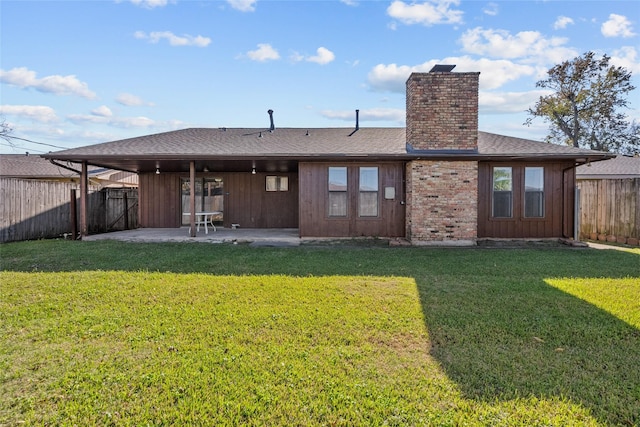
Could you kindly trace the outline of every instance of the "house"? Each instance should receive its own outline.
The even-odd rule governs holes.
[[[614,158],[596,163],[579,166],[576,170],[577,187],[580,192],[580,207],[579,220],[581,237],[587,239],[630,244],[636,246],[640,241],[640,157],[632,157],[619,155]]]
[[[357,110],[355,128],[276,128],[270,109],[270,127],[262,129],[193,128],[121,140],[47,154],[45,158],[82,163],[84,172],[90,164],[139,174],[139,222],[142,227],[178,227],[189,224],[194,234],[195,211],[214,209],[222,212],[221,220],[225,228],[237,223],[242,227],[271,228],[298,228],[301,237],[342,237],[359,236],[402,237],[417,245],[472,245],[480,238],[557,238],[574,236],[575,169],[577,165],[610,158],[610,154],[492,134],[478,131],[478,95],[479,73],[454,73],[450,67],[436,66],[430,73],[412,73],[407,82],[406,107],[406,128],[368,128],[359,126]]]

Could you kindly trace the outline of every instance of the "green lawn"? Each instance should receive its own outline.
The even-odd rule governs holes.
[[[640,252],[560,248],[532,249],[454,249],[351,247],[252,248],[244,245],[180,244],[141,244],[110,242],[37,241],[0,245],[0,425],[341,425],[451,425],[640,425]]]

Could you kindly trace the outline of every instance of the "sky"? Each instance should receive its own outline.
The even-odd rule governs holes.
[[[537,140],[543,140],[549,127],[541,118],[526,127],[527,111],[545,93],[535,86],[552,66],[590,51],[611,56],[611,64],[631,70],[636,90],[629,95],[630,108],[625,110],[629,120],[640,120],[640,1],[441,0],[417,1],[314,0],[115,0],[21,1],[0,0],[0,118],[13,129],[13,144],[0,140],[0,153],[40,153],[191,127],[234,127],[269,128],[268,110],[273,109],[276,128],[355,127],[355,109],[359,110],[360,127],[405,127],[405,82],[411,72],[428,72],[434,64],[455,64],[458,72],[480,72],[479,129],[483,131]]]

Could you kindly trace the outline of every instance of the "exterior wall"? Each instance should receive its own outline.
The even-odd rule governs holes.
[[[229,228],[233,224],[238,224],[243,228],[298,228],[298,176],[294,173],[230,173],[223,175],[225,196],[224,203],[224,226]],[[288,191],[266,192],[266,179],[267,175],[288,177]]]
[[[573,236],[575,181],[575,170],[573,162],[480,162],[479,167],[478,234],[478,238],[557,238]],[[493,187],[492,186],[492,172],[494,167],[508,166],[513,168],[513,218],[493,218],[491,212]],[[545,167],[544,189],[544,218],[524,218],[524,171],[525,167]]]
[[[477,237],[478,165],[476,161],[433,161],[419,160],[408,163],[406,172],[407,182],[407,213],[406,236],[414,245],[474,245]]]
[[[139,175],[139,221],[140,227],[147,228],[175,228],[180,227],[180,174],[174,173],[162,173],[160,174],[150,173]]]
[[[412,73],[406,84],[406,125],[407,141],[416,150],[476,150],[478,135],[478,99],[479,73],[452,73],[435,72],[431,73]]]
[[[196,178],[207,176],[222,177],[224,184],[224,205],[223,226],[230,227],[232,223],[237,223],[244,228],[298,228],[298,184],[297,175],[278,173],[270,174],[260,173],[256,174],[244,173],[216,173],[204,174],[198,173]],[[140,174],[139,187],[139,209],[140,226],[148,228],[177,228],[181,226],[182,219],[180,178],[188,178],[188,174],[180,173]],[[289,176],[289,192],[266,192],[266,175]]]
[[[304,237],[357,237],[361,236],[378,237],[403,237],[405,232],[405,214],[403,178],[404,163],[400,162],[385,162],[381,163],[299,163],[300,197],[300,235]],[[359,166],[377,166],[379,183],[378,196],[379,215],[375,217],[358,217],[358,170]],[[346,217],[329,217],[328,192],[328,166],[347,166],[347,196],[348,204]],[[393,187],[395,195],[393,198],[385,198],[385,187]]]

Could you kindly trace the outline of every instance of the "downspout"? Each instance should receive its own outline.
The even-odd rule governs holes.
[[[576,241],[579,241],[579,207],[578,203],[579,201],[577,193],[577,188],[575,184],[575,178],[574,180],[574,186],[573,209],[573,236],[569,236],[565,233],[565,229],[564,224],[562,232],[564,238],[572,238]],[[568,171],[576,168],[581,163],[575,162],[575,164],[562,170],[563,175],[562,198],[562,211],[563,225],[566,214],[566,208],[565,204],[566,198],[565,190],[566,184],[566,176]]]
[[[78,174],[79,175],[83,174],[82,173],[81,171],[77,170],[65,165],[58,163],[53,159],[49,159],[50,163],[51,163],[56,166],[60,167]]]

